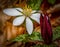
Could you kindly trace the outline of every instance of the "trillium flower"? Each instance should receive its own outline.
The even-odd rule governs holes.
[[[40,22],[41,30],[41,34],[43,39],[46,44],[51,44],[52,40],[52,29],[51,24],[49,20],[49,18],[47,14],[44,14],[40,16]]]
[[[40,24],[40,19],[39,21],[40,17],[40,13],[36,13],[36,10],[31,11],[33,10],[27,8],[27,9],[15,8],[7,8],[9,9],[4,9],[3,12],[8,15],[11,16],[19,16],[13,20],[13,24],[14,26],[18,26],[22,24],[23,24],[24,21],[26,21],[26,27],[28,34],[32,34],[33,28],[33,23],[31,19],[35,20],[36,22]]]

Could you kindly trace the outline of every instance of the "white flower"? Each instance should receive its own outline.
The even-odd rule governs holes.
[[[24,21],[25,19],[26,21],[26,27],[28,34],[32,34],[33,28],[33,24],[31,20],[32,19],[39,23],[40,25],[40,13],[36,13],[35,9],[33,12],[31,9],[26,9],[24,10],[20,8],[7,8],[9,9],[4,9],[3,12],[8,15],[13,16],[20,16],[18,17],[13,20],[13,24],[14,26],[18,26],[22,24]]]

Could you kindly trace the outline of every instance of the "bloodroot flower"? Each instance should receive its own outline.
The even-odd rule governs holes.
[[[31,19],[32,19],[39,23],[40,25],[40,19],[39,21],[40,17],[40,13],[39,13],[35,10],[32,11],[31,7],[30,9],[28,8],[23,9],[19,8],[7,8],[9,9],[4,9],[3,12],[8,15],[11,16],[19,16],[13,20],[13,24],[14,26],[18,26],[22,24],[23,24],[24,21],[26,21],[26,27],[28,34],[32,34],[33,28],[33,23]],[[36,12],[37,12],[37,13],[36,14]]]

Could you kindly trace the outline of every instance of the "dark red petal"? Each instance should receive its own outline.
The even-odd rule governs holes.
[[[43,16],[45,17],[41,16],[40,18],[40,22],[41,30],[41,34],[43,39],[46,44],[50,44],[52,41],[52,30],[50,22],[48,17],[47,19],[48,16],[46,15]]]

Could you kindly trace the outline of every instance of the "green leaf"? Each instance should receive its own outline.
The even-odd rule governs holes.
[[[23,34],[18,36],[14,39],[12,40],[15,41],[20,41],[27,42],[31,40],[32,41],[39,40],[37,41],[42,41],[42,37],[41,37],[40,33],[36,32],[34,32],[30,35],[26,34]]]
[[[55,39],[60,38],[60,26],[59,26],[54,29],[53,30],[53,40],[57,40]]]
[[[33,33],[31,35],[27,34],[23,34],[18,36],[14,39],[12,40],[15,41],[20,41],[27,42],[31,40],[32,41],[43,41],[41,34],[39,32],[33,31]],[[60,38],[60,26],[59,26],[54,29],[53,30],[53,40],[57,40],[55,39]]]
[[[56,1],[57,0],[48,0],[49,3],[53,5]]]
[[[39,44],[40,45],[35,45],[32,47],[57,47],[57,45],[55,44],[46,45],[46,44],[41,45]]]
[[[39,32],[33,32],[29,37],[33,42],[35,40],[42,41],[42,38]]]
[[[28,0],[27,3],[33,10],[37,10],[40,9],[40,6],[42,2],[42,0]]]
[[[27,39],[25,38],[29,35],[26,34],[21,35],[17,36],[14,40],[13,38],[13,41],[23,41]]]

